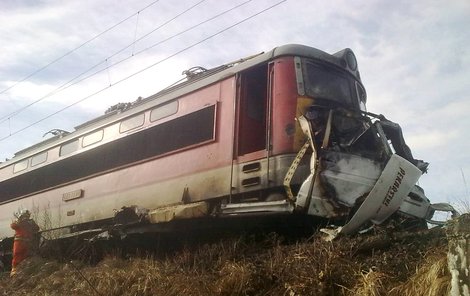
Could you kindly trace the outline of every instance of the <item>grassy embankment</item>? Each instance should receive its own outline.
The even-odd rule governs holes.
[[[0,295],[194,295],[404,295],[442,295],[446,293],[450,277],[447,270],[447,241],[442,229],[434,229],[417,233],[401,232],[367,234],[341,238],[332,242],[326,242],[317,235],[308,239],[291,243],[274,234],[263,237],[243,236],[181,249],[156,255],[134,256],[127,258],[108,254],[94,266],[79,261],[67,262],[41,258],[32,258],[23,264],[21,272],[11,280],[6,272],[0,278]]]

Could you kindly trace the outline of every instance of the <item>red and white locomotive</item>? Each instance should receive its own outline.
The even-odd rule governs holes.
[[[11,215],[20,208],[29,208],[39,222],[47,220],[47,225],[41,225],[43,231],[60,228],[64,236],[112,224],[123,211],[135,210],[139,221],[149,226],[168,223],[175,220],[209,217],[278,214],[298,214],[337,219],[346,223],[339,232],[352,233],[368,222],[381,223],[395,213],[430,220],[435,209],[449,209],[444,206],[431,205],[421,189],[415,185],[422,172],[426,170],[426,163],[414,159],[404,142],[399,125],[365,111],[366,93],[361,81],[355,56],[349,48],[331,55],[317,49],[301,45],[284,45],[270,51],[212,69],[194,68],[186,71],[187,80],[149,97],[127,104],[119,104],[109,109],[105,115],[76,127],[73,133],[59,132],[52,138],[16,153],[14,158],[0,165],[0,239],[13,236],[9,227]]]

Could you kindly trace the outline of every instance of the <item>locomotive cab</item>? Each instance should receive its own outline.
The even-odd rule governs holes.
[[[240,215],[248,213],[296,212],[349,222],[339,231],[351,234],[367,223],[381,224],[397,211],[404,216],[431,221],[433,213],[440,207],[431,205],[421,188],[415,185],[422,173],[427,171],[427,163],[413,158],[412,154],[404,139],[399,125],[381,116],[366,112],[366,93],[361,81],[356,58],[351,49],[345,49],[331,56],[315,50],[303,52],[301,48],[299,56],[280,56],[265,65],[240,73],[238,83],[238,143],[233,176],[236,183],[232,183],[232,193],[235,197],[222,207],[222,212],[231,215]]]

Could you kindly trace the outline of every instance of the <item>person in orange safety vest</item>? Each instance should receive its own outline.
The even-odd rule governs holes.
[[[38,225],[30,217],[30,212],[27,210],[23,210],[17,215],[17,219],[11,223],[11,227],[15,232],[13,248],[13,255],[11,275],[12,276],[16,274],[18,264],[20,263],[34,252],[37,247],[37,236],[39,229]]]

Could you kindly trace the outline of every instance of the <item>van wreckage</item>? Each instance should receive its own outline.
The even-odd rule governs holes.
[[[338,209],[345,208],[346,213],[351,209],[357,209],[350,220],[343,226],[333,231],[325,231],[331,234],[354,234],[367,222],[380,225],[396,212],[405,217],[416,218],[437,225],[442,225],[446,222],[432,220],[436,211],[451,212],[453,216],[458,215],[453,207],[446,203],[431,204],[425,195],[423,189],[416,184],[420,176],[427,171],[428,163],[414,158],[402,135],[401,126],[388,120],[384,116],[365,112],[353,112],[342,109],[314,108],[304,117],[299,118],[300,125],[309,140],[308,145],[314,152],[311,159],[311,173],[300,189],[296,203],[298,207],[307,208],[309,214],[330,218],[338,217]],[[324,197],[333,195],[335,199]]]

